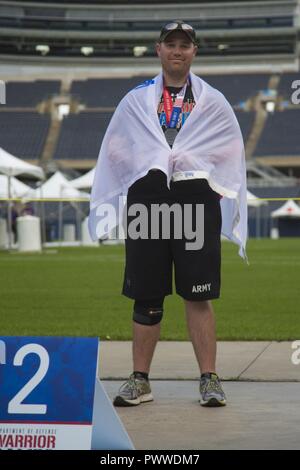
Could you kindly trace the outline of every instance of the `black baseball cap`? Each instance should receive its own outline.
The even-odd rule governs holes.
[[[197,44],[196,35],[194,28],[190,25],[181,20],[175,20],[173,21],[168,23],[164,25],[160,33],[159,40],[159,42],[163,42],[167,37],[170,34],[175,31],[180,31],[184,32],[191,41],[195,44]]]

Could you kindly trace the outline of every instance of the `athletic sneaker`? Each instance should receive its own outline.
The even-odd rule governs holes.
[[[118,394],[115,398],[113,402],[114,406],[120,406],[124,407],[131,406],[135,406],[145,402],[153,401],[153,397],[152,395],[149,381],[142,377],[142,376],[131,374],[129,378],[120,388]]]
[[[201,376],[200,383],[200,391],[201,397],[200,404],[203,406],[211,407],[226,406],[226,397],[221,385],[218,375],[214,373],[206,373]]]

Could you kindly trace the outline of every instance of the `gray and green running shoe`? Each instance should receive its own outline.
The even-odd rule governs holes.
[[[149,381],[142,377],[137,375],[131,374],[129,378],[120,388],[118,394],[115,398],[113,402],[114,406],[120,406],[124,407],[131,406],[136,406],[142,403],[153,401],[153,397],[152,395]]]
[[[200,403],[202,406],[211,407],[226,406],[226,397],[221,385],[218,375],[214,373],[207,373],[202,375],[200,381],[200,392],[201,396]]]

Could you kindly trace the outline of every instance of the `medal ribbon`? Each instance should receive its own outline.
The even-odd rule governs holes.
[[[189,76],[184,86],[176,96],[174,104],[173,103],[172,98],[170,93],[164,85],[163,96],[164,109],[166,117],[166,121],[167,127],[171,128],[175,128],[178,122],[180,114],[182,110],[185,95],[187,86],[189,83]]]

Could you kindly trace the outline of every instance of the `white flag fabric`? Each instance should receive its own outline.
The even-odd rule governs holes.
[[[196,105],[176,137],[172,149],[167,142],[158,119],[157,110],[163,89],[163,75],[161,74],[130,91],[121,101],[114,113],[102,143],[96,169],[91,196],[89,222],[90,235],[94,240],[107,234],[119,222],[109,210],[112,204],[120,221],[123,203],[129,188],[134,182],[147,174],[150,169],[159,169],[165,173],[169,184],[172,177],[176,180],[176,175],[181,174],[190,175],[207,179],[211,188],[223,196],[221,201],[222,217],[222,234],[239,245],[239,254],[246,259],[247,219],[246,176],[244,146],[240,128],[231,106],[220,92],[192,73],[189,74]],[[103,224],[103,214],[107,214]]]

